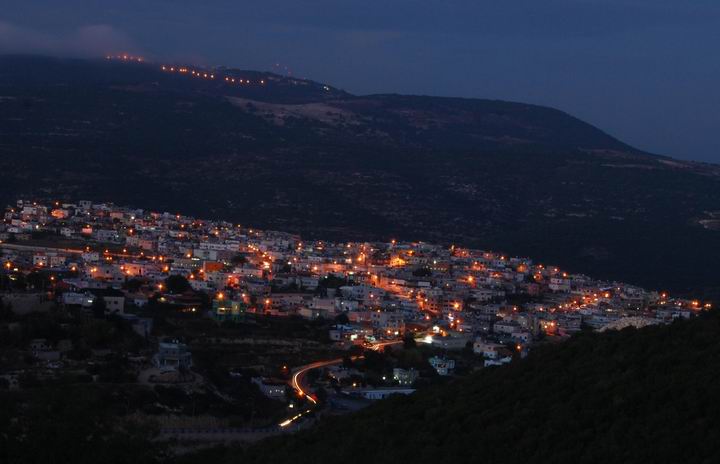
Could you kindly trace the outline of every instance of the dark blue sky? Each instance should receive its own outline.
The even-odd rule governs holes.
[[[642,149],[681,158],[720,162],[720,0],[365,0],[267,0],[263,1],[221,0],[4,0],[0,15],[0,52],[30,51],[57,54],[89,55],[120,51],[134,51],[156,59],[174,59],[268,71],[278,62],[297,75],[331,83],[356,94],[390,92],[506,99],[547,105],[563,109]]]

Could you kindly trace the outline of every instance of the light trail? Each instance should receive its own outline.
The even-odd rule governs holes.
[[[301,367],[293,374],[291,381],[291,385],[298,393],[302,397],[307,397],[308,400],[314,404],[317,404],[317,400],[309,393],[309,387],[307,392],[303,387],[303,380],[306,374],[311,370],[326,367],[328,366],[342,363],[343,359],[341,358],[331,360],[315,362]]]
[[[317,405],[317,400],[309,391],[309,387],[303,387],[303,380],[305,376],[309,371],[333,365],[339,364],[343,362],[343,358],[338,358],[330,360],[319,361],[299,367],[292,375],[290,383],[292,388],[297,392],[300,397],[306,397],[313,405]],[[284,428],[290,425],[311,411],[311,408],[304,412],[296,415],[281,422],[279,426]],[[384,347],[401,343],[403,342],[400,339],[391,341],[375,343],[370,349],[374,351],[379,351]],[[362,359],[364,356],[360,355],[351,357],[352,360]]]
[[[279,424],[280,427],[285,427],[289,426],[293,422],[300,418],[304,415],[309,413],[312,411],[309,409],[292,417],[284,421]]]

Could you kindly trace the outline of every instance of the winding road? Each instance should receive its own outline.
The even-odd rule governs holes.
[[[291,387],[302,397],[306,397],[313,405],[317,405],[317,399],[311,392],[309,386],[304,383],[304,379],[309,371],[343,363],[343,358],[337,358],[331,360],[319,361],[304,365],[294,369],[290,382]],[[403,343],[402,339],[390,341],[374,343],[370,348],[371,350],[378,351],[387,346]],[[297,415],[284,421],[279,425],[282,427],[286,427],[310,411],[310,409],[305,412]],[[363,359],[363,354],[351,357],[353,361],[357,359]]]

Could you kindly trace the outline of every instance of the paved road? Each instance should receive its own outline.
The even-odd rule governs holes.
[[[295,369],[291,379],[290,384],[300,396],[305,396],[312,404],[317,404],[317,398],[312,395],[309,387],[304,382],[305,375],[312,370],[339,364],[343,363],[343,358],[334,359],[323,361],[319,361],[302,366]],[[391,341],[374,343],[370,349],[378,351],[387,346],[398,344],[403,342],[400,340],[395,340]],[[355,356],[350,359],[360,359],[364,356]]]

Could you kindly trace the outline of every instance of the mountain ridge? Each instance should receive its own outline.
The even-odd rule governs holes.
[[[391,93],[382,93],[362,95],[355,95],[320,82],[281,75],[268,71],[246,70],[222,66],[214,67],[195,67],[179,63],[164,65],[146,61],[130,61],[108,57],[105,59],[87,60],[76,58],[55,58],[30,55],[0,55],[0,60],[11,63],[3,63],[5,70],[17,67],[19,63],[26,65],[33,62],[51,63],[53,67],[50,73],[39,73],[36,83],[57,83],[58,76],[53,76],[52,72],[68,64],[97,65],[110,67],[112,71],[119,69],[126,71],[134,67],[157,77],[163,77],[163,70],[176,69],[196,69],[205,74],[219,73],[213,83],[217,87],[213,90],[219,95],[231,95],[235,91],[247,91],[248,89],[236,89],[228,86],[218,89],[225,82],[223,78],[229,76],[252,76],[256,81],[263,78],[268,79],[268,86],[272,83],[270,79],[280,82],[301,83],[307,87],[328,89],[319,100],[338,105],[355,106],[369,100],[381,103],[406,102],[433,102],[436,111],[438,106],[456,104],[452,109],[457,110],[457,105],[477,105],[479,108],[464,108],[478,110],[493,111],[493,107],[498,111],[542,111],[563,118],[583,128],[597,132],[596,138],[603,137],[616,148],[639,154],[648,154],[626,144],[616,138],[577,118],[559,109],[540,105],[496,99],[460,97],[448,97]],[[304,103],[316,103],[317,99],[304,102],[291,99],[284,101],[285,94],[280,93],[277,103],[298,105]],[[174,76],[200,84],[207,84],[184,76]],[[315,93],[311,92],[306,98],[318,97]],[[251,95],[263,102],[262,95]],[[176,87],[168,90],[178,90]],[[61,76],[67,79],[67,75]]]
[[[717,294],[719,286],[712,270],[720,266],[720,233],[711,227],[720,211],[720,167],[643,153],[563,111],[514,102],[457,98],[389,95],[354,96],[320,83],[302,85],[286,80],[259,85],[225,85],[224,73],[211,80],[162,71],[157,65],[96,60],[61,60],[33,57],[0,57],[0,168],[5,174],[0,185],[0,201],[11,202],[18,197],[87,198],[219,218],[326,239],[364,240],[396,238],[452,243],[538,257],[572,270],[664,290],[691,291],[699,297]],[[257,81],[233,69],[233,77]]]

